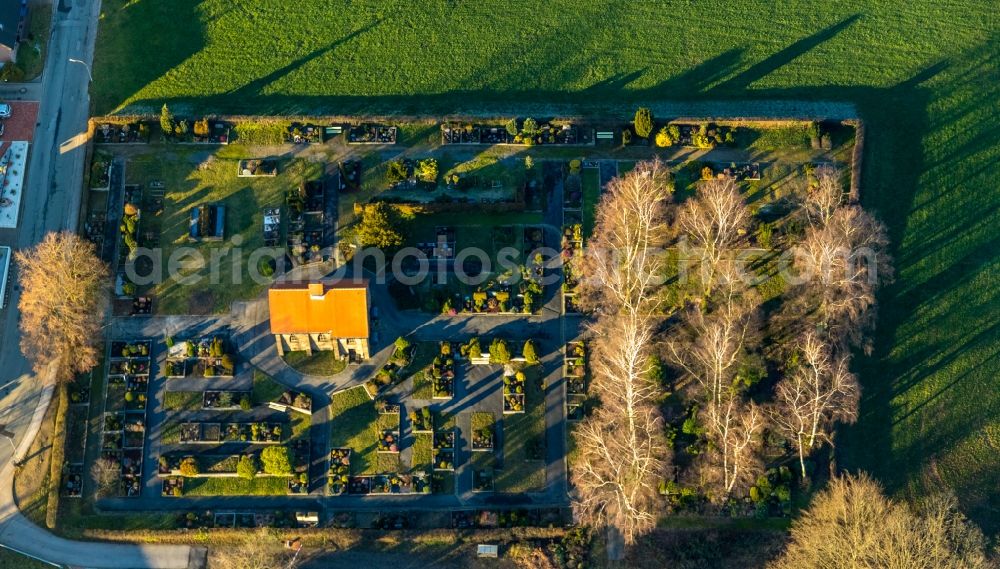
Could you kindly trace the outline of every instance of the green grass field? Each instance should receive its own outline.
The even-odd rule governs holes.
[[[505,114],[577,104],[576,113],[629,116],[638,102],[652,103],[659,113],[739,113],[782,106],[744,101],[852,102],[867,122],[862,200],[889,224],[897,270],[896,283],[882,292],[873,354],[855,359],[865,388],[860,421],[837,438],[842,467],[872,471],[895,493],[914,496],[946,487],[955,489],[966,512],[993,534],[1000,529],[1000,452],[1000,391],[996,372],[1000,357],[998,238],[1000,193],[989,169],[1000,157],[998,100],[1000,93],[998,22],[990,3],[966,0],[952,2],[847,0],[835,3],[750,1],[689,3],[535,0],[465,2],[428,0],[417,6],[397,1],[356,0],[345,10],[328,2],[290,3],[273,0],[183,0],[167,3],[110,0],[104,3],[93,88],[96,111],[156,109],[166,100],[178,110],[261,113],[454,113],[464,111]]]

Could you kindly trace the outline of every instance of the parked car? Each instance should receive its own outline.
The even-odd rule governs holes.
[[[11,115],[11,108],[10,104],[0,103],[0,118],[9,118]]]

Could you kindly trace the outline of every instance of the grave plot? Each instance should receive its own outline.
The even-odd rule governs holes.
[[[483,127],[471,124],[458,125],[444,122],[441,126],[441,142],[443,145],[462,144],[478,144],[482,143],[482,135]]]
[[[456,432],[454,428],[449,430],[435,431],[433,436],[434,444],[434,448],[432,458],[433,469],[436,471],[446,471],[453,472],[455,469],[455,450]]]
[[[171,340],[164,368],[165,374],[168,378],[199,377],[209,378],[226,377],[233,377],[235,373],[236,357],[229,342],[221,336],[215,335],[175,342]]]
[[[494,415],[490,412],[474,412],[471,416],[472,442],[472,452],[493,452],[495,445],[495,432],[496,424]]]
[[[524,371],[515,371],[509,375],[505,374],[503,378],[503,414],[512,414],[523,413],[525,409],[526,386],[525,385],[526,377]]]
[[[331,450],[328,474],[328,485],[327,483],[328,494],[338,496],[344,494],[348,489],[350,470],[350,463],[351,449],[347,448],[336,448]]]
[[[223,241],[225,234],[225,206],[218,204],[204,204],[191,209],[189,233],[189,238],[193,241]]]
[[[406,378],[408,369],[418,351],[418,347],[410,344],[404,337],[396,340],[393,354],[389,361],[384,364],[374,376],[362,385],[372,399],[386,391]]]
[[[263,208],[263,245],[266,247],[278,247],[280,242],[281,232],[281,212],[280,208]]]
[[[220,411],[229,410],[249,409],[251,406],[251,392],[242,390],[222,391],[209,390],[203,393],[203,401],[202,405],[203,409]]]
[[[299,265],[323,261],[322,249],[327,246],[325,226],[326,196],[325,183],[320,180],[310,180],[300,184],[298,188],[287,190],[285,198],[288,214],[287,246],[289,254]]]
[[[103,123],[96,125],[94,132],[94,141],[98,144],[116,144],[139,143],[147,143],[150,141],[151,127],[151,123],[145,122],[131,122],[129,123]]]
[[[504,128],[509,137],[508,143],[530,146],[555,145],[565,146],[570,145],[593,145],[595,141],[594,128],[582,127],[569,123],[541,123],[530,117],[522,121],[519,128],[516,120],[509,121]]]
[[[579,214],[575,215],[569,212],[564,212],[564,223],[561,242],[561,257],[563,273],[562,293],[563,299],[563,314],[579,314],[575,299],[576,288],[581,278],[583,247],[583,234]]]
[[[294,144],[312,144],[324,142],[324,128],[310,123],[306,123],[292,122],[287,129],[285,137],[286,142]]]
[[[238,162],[238,177],[275,177],[278,173],[278,164],[277,160],[271,159],[243,159]]]
[[[363,169],[362,161],[354,159],[344,161],[339,164],[340,180],[340,190],[347,192],[355,192],[361,190],[361,185]]]
[[[733,178],[736,182],[749,181],[757,181],[761,179],[761,167],[759,163],[742,162],[740,163],[733,162],[728,164],[718,164],[714,169],[718,172],[720,176],[727,176]]]
[[[577,421],[583,419],[585,412],[585,405],[587,398],[588,385],[587,378],[586,347],[583,342],[576,341],[568,343],[564,350],[564,361],[563,374],[566,387],[566,415],[568,421]]]
[[[348,144],[395,144],[397,137],[397,127],[367,123],[359,125],[351,126],[348,131]]]
[[[142,200],[142,194],[141,187],[136,185],[125,185],[121,222],[119,226],[119,237],[116,280],[115,278],[115,296],[123,299],[132,298],[136,293],[136,285],[129,280],[125,270],[126,264],[132,262],[140,245],[144,245],[139,229],[141,213],[139,206]]]

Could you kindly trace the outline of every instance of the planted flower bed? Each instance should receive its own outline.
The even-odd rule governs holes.
[[[450,471],[454,470],[454,453],[456,433],[454,429],[436,432],[434,434],[433,454],[432,461],[434,470]]]
[[[495,443],[495,420],[493,414],[488,412],[474,412],[471,417],[472,439],[472,451],[493,451]]]
[[[432,382],[433,392],[433,399],[449,399],[454,396],[455,370],[455,364],[451,342],[442,342],[439,346],[439,353],[434,359],[428,368],[426,373]]]
[[[111,349],[110,354],[112,358],[149,358],[151,347],[151,340],[141,340],[136,342],[113,341],[111,344]]]
[[[165,363],[165,374],[167,378],[182,378],[187,376],[189,367],[187,361],[181,361],[167,360]]]
[[[289,478],[287,482],[288,494],[297,495],[306,494],[308,491],[308,483],[309,481],[307,473],[303,473]]]
[[[525,402],[525,387],[526,377],[523,371],[518,371],[512,375],[505,375],[503,379],[503,414],[523,413]]]
[[[398,338],[395,343],[395,347],[392,358],[377,372],[373,378],[364,384],[367,391],[372,398],[394,385],[404,377],[402,373],[405,368],[412,362],[414,346],[403,338]]]
[[[567,344],[564,355],[564,375],[566,380],[568,394],[586,394],[587,390],[586,379],[586,348],[583,342],[578,341]]]
[[[412,431],[415,433],[429,433],[433,431],[433,418],[429,407],[424,407],[410,412],[409,416],[412,426]]]
[[[336,448],[331,450],[330,461],[330,466],[328,474],[328,493],[335,495],[340,495],[347,491],[349,481],[351,448]]]

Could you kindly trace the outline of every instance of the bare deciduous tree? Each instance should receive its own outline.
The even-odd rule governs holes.
[[[22,353],[33,362],[36,372],[40,374],[51,370],[58,381],[69,381],[78,372],[89,371],[97,362],[97,344],[107,298],[104,287],[109,271],[96,255],[94,245],[69,232],[49,233],[35,248],[16,253],[19,272],[19,281],[22,292],[19,303]]]
[[[291,552],[283,550],[277,537],[267,528],[261,528],[260,531],[248,533],[240,543],[232,547],[220,548],[213,548],[209,566],[213,569],[293,569],[299,565],[297,558]]]
[[[91,467],[91,475],[96,486],[96,492],[98,497],[106,497],[112,495],[118,491],[120,484],[120,467],[116,461],[103,457],[96,460]]]
[[[621,532],[627,544],[634,543],[637,537],[655,526],[659,504],[658,485],[664,475],[668,450],[656,401],[659,387],[648,379],[652,365],[649,355],[654,334],[656,301],[651,295],[662,275],[659,246],[665,237],[664,211],[670,195],[667,171],[659,161],[643,163],[623,178],[613,181],[598,208],[595,235],[586,260],[589,278],[582,294],[599,315],[591,330],[595,336],[592,391],[602,402],[593,415],[584,420],[576,432],[578,455],[572,474],[576,492],[575,509],[587,523],[612,526]]]
[[[840,170],[828,165],[819,166],[814,172],[815,185],[811,186],[803,203],[804,210],[811,225],[821,227],[828,225],[836,210],[843,204],[844,190],[841,181],[842,174]]]
[[[816,315],[817,324],[833,339],[859,345],[865,331],[869,329],[874,319],[875,292],[879,285],[891,279],[891,264],[886,250],[888,242],[884,226],[858,206],[843,206],[834,211],[826,225],[809,227],[795,255],[795,265],[801,281],[797,288],[798,299],[792,305],[798,310],[806,309]]]
[[[694,253],[700,257],[700,275],[706,296],[714,289],[716,276],[728,256],[745,237],[750,221],[750,212],[733,179],[729,177],[702,182],[695,197],[686,201],[681,209],[678,219],[678,228],[689,240],[690,245],[698,250]]]
[[[739,364],[746,355],[746,346],[756,335],[759,322],[758,306],[760,302],[759,296],[754,290],[741,290],[741,283],[736,278],[726,279],[717,307],[709,313],[699,305],[689,308],[684,324],[666,345],[669,357],[689,378],[693,379],[700,385],[710,424],[717,421],[719,409],[733,384]]]
[[[624,312],[602,317],[594,327],[596,338],[593,391],[602,402],[592,416],[583,421],[575,433],[579,453],[570,474],[577,493],[576,510],[586,523],[613,526],[621,532],[627,544],[632,544],[639,535],[655,527],[659,506],[658,484],[664,475],[668,450],[663,435],[662,420],[655,403],[660,390],[648,378],[652,363],[648,356],[653,334],[650,318],[634,318]]]
[[[662,249],[666,237],[665,209],[671,198],[671,185],[668,169],[658,160],[638,164],[635,169],[623,177],[612,179],[596,211],[594,235],[589,242],[584,260],[586,278],[579,288],[580,303],[592,310],[606,308],[613,311],[624,310],[632,312],[648,311],[649,291],[662,280]]]
[[[770,565],[770,569],[815,569],[837,567],[869,569],[985,569],[992,566],[985,555],[985,539],[982,532],[957,511],[954,497],[936,496],[929,499],[921,509],[915,510],[886,498],[877,483],[865,475],[835,479],[814,498],[809,508],[792,526],[790,544],[782,556]]]
[[[762,469],[757,453],[760,433],[764,426],[764,415],[755,403],[743,403],[735,389],[730,389],[721,403],[708,406],[715,408],[715,418],[710,420],[706,434],[710,443],[708,457],[711,462],[710,468],[706,469],[708,483],[715,485],[723,491],[715,495],[716,500],[721,502],[738,490],[746,490]]]
[[[832,427],[838,421],[850,423],[856,419],[859,399],[859,387],[856,377],[848,370],[848,357],[844,355],[837,357],[833,356],[829,347],[814,332],[807,332],[797,349],[801,361],[797,368],[776,386],[777,402],[772,418],[774,423],[791,441],[799,455],[802,477],[806,476],[804,459],[816,446],[824,441],[831,441]]]

